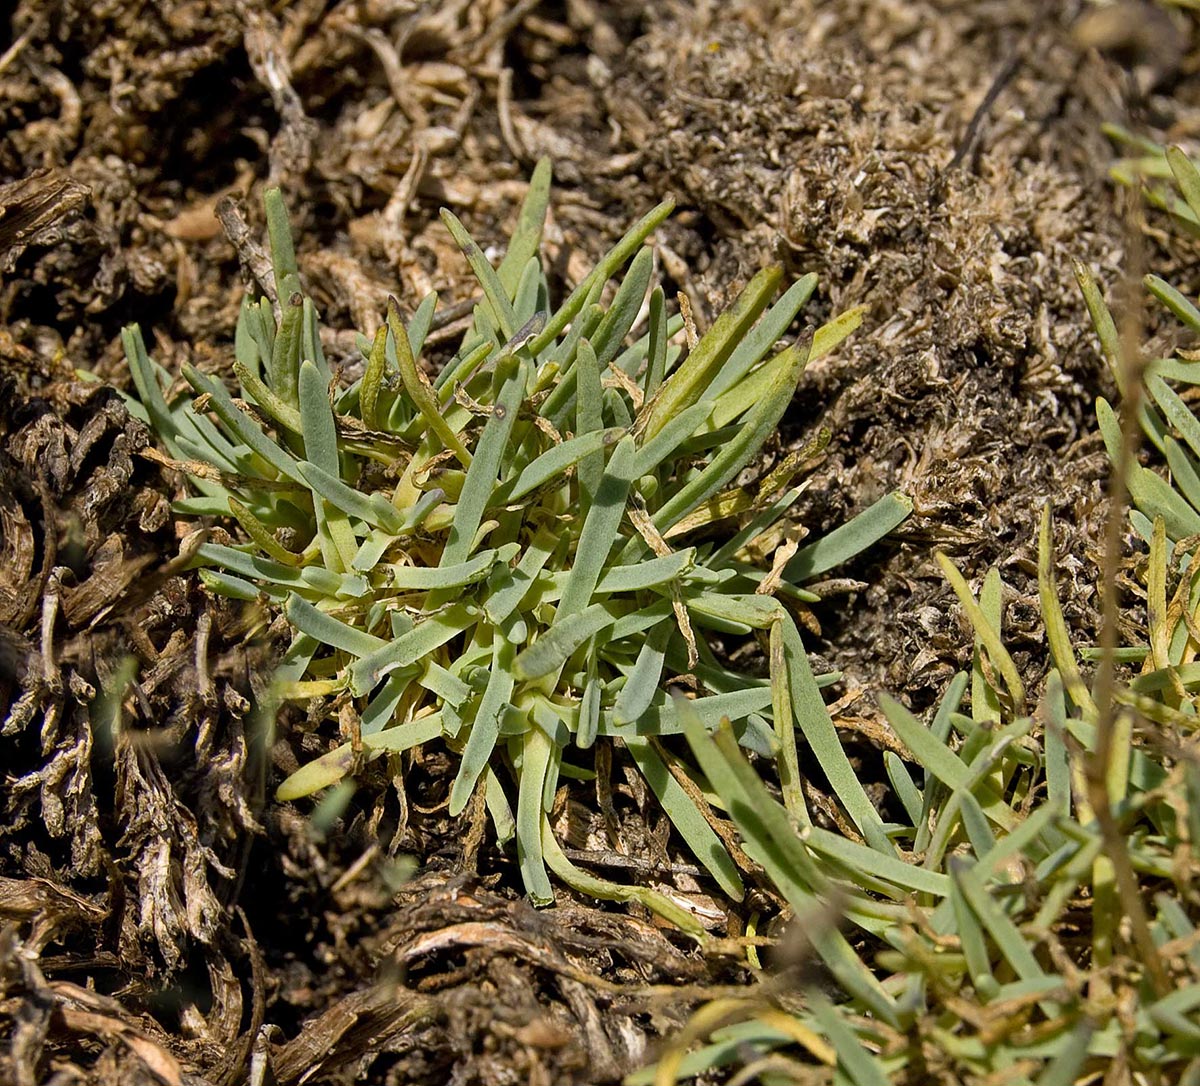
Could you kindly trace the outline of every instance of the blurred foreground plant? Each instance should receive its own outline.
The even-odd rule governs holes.
[[[623,740],[682,837],[728,895],[742,896],[740,872],[713,827],[696,770],[659,742],[698,720],[708,730],[729,719],[741,745],[777,760],[786,793],[799,806],[797,726],[871,851],[894,857],[886,830],[841,748],[791,613],[818,600],[799,586],[878,540],[910,512],[903,495],[889,495],[831,536],[799,548],[786,537],[782,520],[802,489],[795,478],[824,441],[788,455],[749,486],[738,485],[787,409],[806,362],[834,348],[862,319],[852,310],[779,352],[774,348],[815,289],[815,276],[804,276],[772,304],[783,274],[777,266],[761,271],[685,355],[673,342],[684,322],[668,316],[646,239],[673,207],[665,202],[641,219],[562,303],[553,306],[539,253],[551,171],[537,167],[507,255],[495,269],[452,214],[442,213],[483,292],[460,348],[432,383],[419,364],[437,300],[425,297],[406,324],[394,299],[373,338],[359,338],[366,372],[342,388],[323,359],[314,304],[303,292],[281,195],[269,190],[266,199],[277,300],[245,298],[235,344],[236,395],[221,380],[184,366],[189,392],[168,402],[169,375],[149,358],[136,326],[122,334],[143,414],[199,494],[176,505],[181,514],[236,519],[245,542],[200,544],[195,559],[211,591],[281,607],[296,634],[276,675],[283,698],[325,697],[342,724],[340,745],[287,778],[277,793],[285,801],[336,786],[366,761],[440,738],[462,755],[448,801],[457,816],[481,789],[502,842],[515,838],[524,886],[538,904],[553,900],[547,866],[573,887],[598,896],[638,900],[695,933],[695,919],[659,893],[597,879],[570,864],[548,822],[560,777],[589,775],[566,758],[600,740]],[[771,663],[769,680],[732,670],[709,648],[710,633],[762,636]],[[682,711],[664,688],[676,679],[698,692]],[[646,332],[628,342],[644,311]]]

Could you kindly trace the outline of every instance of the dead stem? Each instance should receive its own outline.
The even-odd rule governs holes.
[[[1119,606],[1118,577],[1125,532],[1128,473],[1140,444],[1139,412],[1146,361],[1140,347],[1143,321],[1140,285],[1144,256],[1141,240],[1141,202],[1129,199],[1127,215],[1128,290],[1123,309],[1120,360],[1125,391],[1121,406],[1121,443],[1119,459],[1109,478],[1109,506],[1105,536],[1101,641],[1102,653],[1096,681],[1097,728],[1095,749],[1084,765],[1088,800],[1095,813],[1107,856],[1113,866],[1120,901],[1132,927],[1133,938],[1158,997],[1166,996],[1171,987],[1156,947],[1123,834],[1113,815],[1109,776],[1113,758],[1117,705],[1115,697],[1115,665],[1119,636]]]

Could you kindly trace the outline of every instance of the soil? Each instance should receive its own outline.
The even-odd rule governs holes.
[[[261,189],[279,183],[291,206],[303,274],[323,313],[332,361],[353,361],[353,328],[373,329],[387,292],[412,300],[435,288],[449,307],[471,295],[467,267],[436,216],[448,205],[486,245],[507,236],[535,160],[550,155],[557,175],[546,247],[557,277],[572,284],[636,216],[670,193],[680,208],[658,235],[657,252],[669,289],[687,291],[701,326],[767,261],[822,280],[806,320],[865,304],[865,328],[809,372],[768,456],[775,458],[825,424],[834,434],[802,500],[798,522],[817,537],[895,487],[913,495],[918,515],[828,585],[813,653],[846,673],[838,723],[867,775],[880,778],[878,689],[925,709],[970,655],[970,638],[931,555],[945,549],[974,583],[994,564],[1006,578],[1006,634],[1033,682],[1042,663],[1033,561],[1036,515],[1052,503],[1067,616],[1079,641],[1095,637],[1096,556],[1106,463],[1092,423],[1094,397],[1112,393],[1071,270],[1082,259],[1110,286],[1147,263],[1195,293],[1197,252],[1140,222],[1136,203],[1107,183],[1107,121],[1170,140],[1200,136],[1194,22],[1150,5],[1124,4],[1128,31],[1085,49],[1074,5],[1027,0],[796,0],[790,3],[485,0],[172,0],[159,4],[23,0],[0,35],[0,677],[3,810],[0,837],[0,1083],[605,1083],[640,1065],[703,997],[756,980],[742,956],[698,951],[645,916],[561,894],[558,907],[537,913],[521,899],[513,861],[444,809],[453,767],[441,753],[416,754],[401,780],[368,779],[340,819],[319,831],[303,812],[268,799],[281,774],[330,740],[298,719],[263,721],[253,711],[275,644],[186,574],[169,502],[182,481],[142,454],[151,441],[111,388],[128,382],[117,333],[138,320],[164,365],[227,357],[245,274],[214,210],[230,194],[252,237],[262,236]],[[762,894],[739,909],[708,896],[634,776],[617,760],[612,801],[628,854],[579,858],[645,874],[670,854],[680,888],[713,909],[717,930],[737,935],[752,909],[774,909]]]

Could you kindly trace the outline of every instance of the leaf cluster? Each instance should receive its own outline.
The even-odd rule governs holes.
[[[922,721],[896,701],[883,699],[883,711],[909,755],[885,754],[888,777],[908,820],[896,834],[905,851],[889,859],[829,831],[801,824],[765,789],[726,728],[714,734],[692,722],[686,734],[699,763],[729,802],[746,847],[794,911],[807,947],[835,981],[838,997],[807,989],[800,1011],[780,999],[769,980],[757,995],[719,1001],[702,1011],[655,1067],[629,1077],[628,1086],[663,1086],[730,1063],[767,1084],[813,1082],[814,1065],[825,1067],[835,1083],[878,1086],[891,1082],[1020,1083],[1069,1086],[1119,1063],[1150,1081],[1200,1082],[1200,910],[1196,890],[1200,876],[1200,764],[1194,753],[1200,672],[1177,652],[1115,691],[1117,739],[1103,784],[1123,846],[1117,855],[1093,805],[1090,781],[1104,720],[1066,632],[1054,581],[1050,507],[1041,525],[1039,584],[1053,668],[1033,713],[1002,638],[1002,580],[993,568],[977,599],[949,560],[940,561],[976,633],[973,670],[955,677],[929,721]],[[1198,648],[1182,609],[1163,608],[1151,641]],[[1132,871],[1148,940],[1140,946],[1120,883],[1122,871]]]
[[[319,696],[342,724],[336,747],[287,778],[276,795],[290,801],[345,784],[366,762],[439,739],[460,755],[448,801],[453,816],[481,795],[502,842],[515,841],[524,886],[537,904],[553,900],[548,868],[577,889],[603,897],[639,900],[693,933],[697,921],[660,893],[599,880],[572,865],[551,830],[550,815],[561,779],[591,773],[572,756],[599,741],[624,743],[683,839],[727,894],[742,896],[742,875],[713,826],[710,779],[663,743],[695,721],[708,730],[727,720],[741,745],[778,762],[788,793],[798,805],[796,730],[802,732],[869,848],[891,856],[889,836],[841,748],[804,650],[794,615],[818,598],[800,586],[889,532],[912,508],[904,495],[890,495],[831,536],[800,547],[788,540],[787,513],[801,491],[800,473],[824,438],[741,486],[791,401],[806,362],[834,348],[862,319],[856,310],[777,350],[817,283],[807,275],[778,295],[783,270],[767,267],[686,351],[677,343],[684,322],[669,315],[647,239],[673,207],[663,202],[634,225],[565,299],[556,305],[538,252],[549,199],[550,166],[537,167],[505,257],[495,268],[452,213],[442,215],[477,279],[481,297],[460,347],[432,381],[421,363],[438,298],[425,297],[406,321],[395,298],[371,336],[359,336],[363,375],[346,385],[323,357],[317,312],[302,287],[282,196],[265,194],[277,299],[248,296],[242,306],[232,365],[237,387],[185,365],[185,394],[169,398],[170,376],[150,358],[136,326],[123,333],[141,411],[197,492],[176,504],[180,514],[236,520],[243,542],[202,542],[194,559],[211,591],[281,609],[295,634],[276,675],[280,697],[305,701]],[[769,679],[740,672],[714,651],[713,638],[760,636],[771,657]],[[666,689],[682,681],[695,693],[682,709]]]

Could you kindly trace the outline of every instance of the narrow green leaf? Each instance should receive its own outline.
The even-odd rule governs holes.
[[[626,273],[603,318],[590,339],[598,360],[602,372],[616,356],[642,308],[653,270],[654,256],[650,249],[644,248],[636,253]]]
[[[976,856],[983,857],[989,854],[996,844],[996,840],[978,800],[968,791],[964,791],[958,797],[963,826]]]
[[[441,211],[441,218],[465,256],[483,290],[493,317],[504,339],[511,339],[518,326],[518,322],[508,293],[480,247],[470,236],[456,216],[444,207]]]
[[[811,358],[815,360],[824,357],[831,352],[855,331],[860,327],[868,306],[862,305],[845,311],[817,329],[814,334]]]
[[[1054,553],[1050,505],[1047,501],[1042,512],[1039,533],[1038,571],[1039,596],[1047,640],[1053,661],[1073,702],[1088,714],[1095,713],[1095,704],[1079,670],[1059,599],[1054,577],[1053,563]]]
[[[266,297],[256,300],[248,293],[243,300],[243,314],[246,318],[248,331],[256,346],[258,355],[258,374],[269,378],[269,368],[274,349],[274,342],[277,330],[275,315],[271,300]]]
[[[567,859],[551,830],[547,818],[541,818],[542,850],[545,863],[565,882],[579,893],[604,900],[624,902],[636,902],[666,920],[684,933],[700,941],[705,939],[704,929],[693,915],[660,893],[642,887],[621,884],[598,878],[578,868]],[[530,734],[541,734],[539,729],[531,729]]]
[[[649,307],[649,322],[647,366],[643,387],[645,400],[651,400],[661,385],[666,373],[668,331],[665,310],[665,298],[662,286],[657,286],[651,291]]]
[[[611,601],[615,613],[620,616],[614,621],[609,640],[614,644],[626,639],[641,634],[672,614],[672,600],[665,598],[661,598],[656,601],[621,615],[621,610],[616,601]],[[627,607],[629,601],[624,601]]]
[[[581,749],[589,749],[593,744],[598,733],[603,691],[603,685],[597,674],[596,650],[593,642],[586,653],[588,672],[580,700],[576,733],[576,745]]]
[[[1147,366],[1147,372],[1155,374],[1166,380],[1180,382],[1193,385],[1200,384],[1200,359],[1187,359],[1176,357],[1156,359],[1150,361]]]
[[[847,1083],[857,1086],[888,1086],[889,1080],[874,1057],[865,1049],[849,1027],[843,1021],[839,1013],[825,997],[814,993],[809,997],[813,1016],[825,1036],[833,1046],[838,1056],[838,1068]]]
[[[922,812],[922,799],[921,794],[902,760],[891,751],[884,751],[885,770],[894,789],[914,827],[920,824]]]
[[[354,754],[351,744],[346,743],[305,765],[293,773],[276,788],[275,798],[277,802],[289,802],[309,796],[342,780],[353,766]]]
[[[295,632],[292,641],[277,666],[272,677],[273,682],[290,682],[299,681],[307,670],[320,644],[317,640],[300,632]]]
[[[782,353],[789,359],[788,365],[781,369],[775,383],[768,394],[751,409],[736,436],[717,452],[707,466],[692,480],[675,493],[653,516],[655,527],[664,533],[685,516],[715,494],[740,472],[757,452],[778,424],[791,400],[798,380],[808,360],[808,344],[793,347]]]
[[[282,319],[275,339],[269,367],[270,389],[280,400],[294,408],[298,406],[298,378],[301,359],[301,345],[303,314],[303,300],[298,291],[281,297]]]
[[[429,659],[423,662],[424,669],[417,680],[419,684],[446,703],[459,709],[473,693],[472,688],[465,683],[455,674],[442,667],[435,660]]]
[[[541,637],[517,656],[513,666],[516,678],[522,682],[541,678],[561,668],[569,657],[591,637],[613,622],[613,616],[607,603],[595,603],[580,612],[555,621]]]
[[[302,767],[286,779],[276,790],[276,800],[280,802],[293,801],[312,794],[339,781],[347,775],[354,763],[353,744],[347,743]],[[362,736],[362,746],[367,752],[377,754],[386,751],[397,753],[437,738],[441,732],[441,719],[438,713],[393,728]]]
[[[372,736],[385,730],[386,726],[394,719],[395,711],[417,671],[414,666],[406,669],[393,672],[369,701],[362,713],[360,723],[362,736]]]
[[[478,441],[462,492],[456,505],[453,523],[439,564],[447,566],[462,562],[468,557],[487,506],[496,487],[500,470],[528,379],[530,364],[527,359],[511,357],[497,362],[497,378],[500,382],[500,392]]]
[[[940,552],[936,552],[935,557],[968,617],[976,634],[987,651],[990,661],[1003,678],[1013,704],[1015,716],[1023,716],[1025,709],[1025,691],[1014,662],[1004,646],[999,632],[989,620],[975,599],[962,575],[950,560]]]
[[[162,440],[167,443],[179,433],[171,412],[166,402],[157,374],[158,368],[148,356],[140,327],[134,323],[121,329],[121,341],[139,399],[149,415],[153,428]]]
[[[351,669],[351,690],[358,696],[366,694],[389,672],[419,661],[460,633],[475,621],[477,609],[464,604],[457,604],[424,619],[410,631],[392,641],[383,648],[356,662]]]
[[[1162,477],[1134,462],[1130,462],[1127,483],[1130,495],[1135,504],[1152,520],[1159,515],[1165,520],[1170,539],[1176,540],[1200,533],[1200,516]],[[1115,464],[1120,462],[1121,436],[1120,422],[1112,408],[1103,398],[1098,398],[1096,404],[1097,418],[1110,460]],[[1187,426],[1185,415],[1191,417],[1184,404],[1181,409],[1173,402],[1179,398],[1159,379],[1151,377],[1147,384],[1152,396],[1161,391],[1164,400],[1172,404],[1178,417],[1171,420],[1176,426],[1181,421]],[[1187,440],[1187,434],[1181,429],[1181,433]],[[1192,426],[1198,425],[1193,417]],[[1192,435],[1200,441],[1200,435]]]
[[[818,281],[817,275],[810,273],[794,283],[764,315],[760,321],[735,349],[705,393],[705,399],[715,399],[740,382],[745,376],[774,346],[783,336],[796,316],[811,298]]]
[[[1165,152],[1166,160],[1183,195],[1194,217],[1200,221],[1200,171],[1186,153],[1179,146],[1169,146]]]
[[[509,297],[514,297],[523,269],[538,255],[548,207],[552,174],[552,167],[550,158],[542,158],[537,163],[530,178],[528,190],[511,237],[506,254],[496,271],[497,278]]]
[[[1077,1023],[1037,1079],[1036,1086],[1072,1086],[1079,1081],[1081,1072],[1089,1054],[1089,1048],[1095,1033],[1095,1027],[1089,1019],[1083,1019]]]
[[[555,340],[583,307],[589,296],[598,286],[602,286],[643,244],[656,227],[669,216],[675,206],[673,200],[667,199],[643,216],[597,264],[552,316],[544,329],[528,346],[531,357],[539,357],[549,344]]]
[[[632,428],[634,420],[632,412],[627,403],[624,394],[616,388],[604,388],[602,395],[602,400],[605,420],[609,425],[628,430]]]
[[[464,468],[470,468],[472,457],[459,436],[441,414],[434,391],[417,368],[416,360],[412,352],[408,334],[403,325],[398,303],[394,297],[389,296],[387,322],[396,350],[399,372],[407,394],[420,413],[429,428],[456,457]]]
[[[773,264],[759,272],[746,287],[732,306],[721,314],[686,359],[662,385],[653,403],[648,406],[642,429],[648,439],[653,439],[669,421],[685,409],[698,402],[721,366],[745,337],[748,330],[774,293],[782,277],[782,268]]]
[[[248,602],[257,602],[264,596],[281,603],[285,596],[283,590],[274,585],[260,585],[239,577],[218,570],[200,569],[198,573],[204,586],[217,595]]]
[[[874,849],[812,825],[805,829],[802,836],[812,851],[834,859],[857,876],[882,879],[896,886],[944,898],[950,893],[950,880],[946,875],[927,870],[900,859],[894,855],[885,855]]]
[[[1038,963],[1028,942],[1013,922],[1003,911],[973,870],[963,870],[961,865],[951,864],[951,871],[968,904],[1018,976],[1029,981],[1042,979],[1045,974]]]
[[[774,621],[770,626],[768,648],[772,715],[775,723],[775,738],[779,740],[779,755],[774,762],[779,769],[779,787],[784,796],[784,805],[788,813],[804,827],[811,823],[800,776],[799,752],[796,748],[796,718],[792,711],[792,685],[787,676],[787,651],[784,645],[784,624]]]
[[[989,950],[981,927],[962,890],[961,877],[967,865],[957,858],[952,857],[948,866],[952,882],[949,900],[952,907],[958,936],[971,981],[978,996],[985,1002],[993,1000],[999,986],[992,971]]]
[[[871,847],[887,854],[894,853],[894,847],[888,839],[881,820],[844,751],[813,676],[800,635],[790,617],[785,615],[782,619],[785,654],[796,722],[825,773],[831,788]]]
[[[364,373],[359,393],[359,401],[363,423],[371,430],[379,429],[378,403],[386,366],[388,326],[384,324],[379,327],[375,336]]]
[[[235,360],[233,368],[245,392],[273,419],[292,433],[297,434],[302,433],[302,420],[298,409],[285,401],[268,387],[261,379],[239,361]]]
[[[601,475],[603,471],[603,450],[617,441],[623,435],[621,430],[610,428],[582,434],[555,445],[540,455],[522,470],[506,493],[504,500],[509,503],[518,501],[530,492],[562,474],[570,468],[578,464],[581,481],[585,462],[594,457],[598,459]]]
[[[880,706],[892,727],[908,749],[927,772],[956,792],[970,790],[975,782],[970,768],[906,708],[887,696],[880,696]],[[1019,820],[1001,799],[983,787],[981,801],[989,817],[1011,832]]]
[[[682,445],[703,427],[712,411],[712,402],[702,402],[687,409],[666,423],[656,436],[649,440],[640,439],[640,445],[635,463],[635,478],[639,478],[655,470]]]
[[[708,730],[714,730],[725,717],[735,723],[769,709],[772,703],[770,685],[765,685],[697,698],[687,702],[687,713],[699,720]],[[682,733],[683,725],[676,701],[664,692],[655,691],[649,706],[632,721],[617,723],[611,711],[602,712],[600,723],[600,734],[625,738],[631,735],[641,735],[658,737]]]
[[[984,669],[984,654],[985,648],[982,638],[975,633],[972,661],[972,691],[971,716],[975,723],[982,725],[999,722],[1001,718],[1000,692],[993,688]],[[998,635],[1002,635],[1002,584],[998,570],[993,566],[988,569],[981,587],[979,602],[980,611],[988,624]]]
[[[306,359],[301,363],[299,373],[299,404],[303,430],[303,439],[306,459],[333,479],[339,477],[340,467],[335,420],[329,398],[329,385],[314,362]],[[358,548],[358,544],[345,512],[333,503],[323,499],[318,489],[313,486],[314,504],[322,553],[326,566],[337,573],[351,568]]]
[[[486,804],[495,828],[497,845],[504,849],[514,838],[516,833],[516,822],[510,805],[498,778],[489,766],[485,771],[485,790]]]
[[[300,556],[284,547],[267,527],[243,504],[230,495],[228,499],[229,511],[235,518],[257,546],[273,560],[288,566],[297,566],[300,562]]]
[[[813,890],[822,890],[826,882],[791,826],[785,811],[772,799],[755,770],[743,759],[727,726],[719,730],[714,740],[708,734],[685,702],[677,704],[690,746],[717,793],[726,798],[731,811],[746,839],[746,851],[762,865],[799,915],[815,912],[819,904]],[[808,938],[837,981],[851,994],[886,1022],[897,1023],[897,1005],[836,928],[821,920],[805,929]]]
[[[327,385],[332,381],[332,375],[325,358],[319,335],[319,321],[313,300],[305,295],[302,302],[301,357],[313,361]]]
[[[300,290],[300,283],[297,264],[285,201],[279,188],[272,186],[266,190],[263,197],[267,221],[276,292],[281,306],[286,306],[291,296]]]
[[[237,407],[221,382],[207,378],[185,362],[182,368],[183,375],[197,392],[208,394],[212,409],[226,426],[248,447],[282,475],[306,486],[294,460],[266,435],[257,422]]]
[[[675,631],[669,622],[664,621],[653,627],[641,646],[633,668],[626,678],[625,684],[618,695],[613,708],[613,719],[616,724],[628,724],[637,720],[646,712],[659,689],[668,644]]]
[[[460,384],[466,385],[480,369],[497,349],[495,342],[489,340],[472,345],[469,351],[464,348],[454,360],[447,364],[435,378],[434,385],[440,405],[445,406],[452,400],[455,388]]]
[[[1119,336],[1115,323],[1091,271],[1085,264],[1077,260],[1073,264],[1076,278],[1084,297],[1085,303],[1100,341],[1102,351],[1122,397],[1127,397],[1126,376]]]
[[[1173,483],[1176,488],[1194,509],[1200,511],[1200,471],[1194,458],[1175,439],[1168,435],[1164,440],[1164,454],[1167,460]]]
[[[687,548],[634,565],[612,567],[602,574],[593,591],[597,594],[629,593],[666,586],[672,581],[687,574],[693,567],[696,557],[696,548]]]
[[[270,359],[270,350],[261,351],[251,322],[257,323],[258,306],[254,296],[248,292],[243,297],[235,330],[235,358],[250,372],[260,377],[262,370],[262,359]]]
[[[335,573],[324,569],[299,568],[219,544],[205,543],[197,549],[195,563],[210,563],[252,580],[302,590],[311,586],[338,596],[349,597],[360,595],[366,590],[366,584],[360,577]]]
[[[590,342],[584,338],[579,344],[574,370],[576,377],[576,432],[581,436],[603,431],[604,424],[600,364]],[[580,503],[582,515],[587,516],[604,474],[604,455],[598,450],[582,460],[579,469]]]
[[[738,419],[769,393],[781,373],[789,364],[786,350],[760,366],[718,398],[714,405],[711,426],[720,428]],[[809,361],[814,361],[826,354],[861,325],[865,308],[858,307],[842,314],[813,333]]]
[[[545,867],[543,852],[547,839],[553,837],[543,810],[543,790],[555,747],[539,727],[528,727],[521,738],[521,769],[516,820],[516,836],[519,866],[526,891],[536,906],[553,904],[553,893]]]
[[[618,533],[618,528],[625,511],[630,487],[634,477],[635,445],[632,436],[626,436],[616,445],[583,526],[576,548],[574,562],[555,617],[554,625],[582,611],[590,601]]]
[[[1200,332],[1200,310],[1181,292],[1160,277],[1152,274],[1144,277],[1144,284],[1152,295],[1161,302],[1164,306],[1193,331]]]
[[[365,631],[352,627],[330,615],[293,593],[289,595],[284,611],[291,625],[322,643],[360,657],[366,656],[386,646],[387,642]]]
[[[1156,374],[1148,374],[1146,381],[1147,389],[1163,411],[1170,423],[1176,428],[1195,456],[1200,456],[1200,423],[1185,402]]]
[[[790,582],[799,583],[814,578],[859,554],[883,538],[907,518],[912,512],[912,499],[897,490],[876,501],[845,524],[825,535],[819,540],[800,549],[785,568],[784,575]]]
[[[368,573],[376,567],[388,549],[395,543],[397,536],[378,529],[368,534],[360,546],[351,564],[351,570],[360,573]]]
[[[716,568],[735,560],[739,552],[750,543],[764,534],[782,518],[795,502],[806,487],[802,485],[793,488],[759,513],[742,529],[733,535],[713,553],[707,564],[711,567]],[[794,586],[796,579],[788,578],[788,582]]]
[[[449,798],[449,815],[454,818],[464,810],[475,788],[477,780],[487,764],[499,735],[501,716],[511,698],[514,685],[513,659],[514,647],[498,635],[494,639],[492,664],[487,684],[471,725],[471,731],[463,751],[462,758]]]
[[[509,571],[502,571],[484,604],[484,612],[490,622],[497,626],[504,624],[516,609],[557,547],[558,541],[550,531],[542,529],[531,540],[516,567]]]
[[[512,543],[499,548],[482,551],[464,562],[451,566],[430,567],[393,565],[389,567],[388,578],[390,586],[400,591],[429,591],[443,589],[461,588],[485,579],[496,565],[510,561],[519,550],[518,544]]]
[[[1069,757],[1066,745],[1066,706],[1064,698],[1064,685],[1058,671],[1051,671],[1047,681],[1042,707],[1043,717],[1047,803],[1059,816],[1065,819],[1070,817],[1072,799]]]
[[[355,517],[396,536],[403,530],[404,518],[388,501],[371,501],[373,497],[343,483],[341,479],[306,459],[298,463],[298,470],[315,493],[344,515]],[[348,568],[353,568],[353,558]]]

